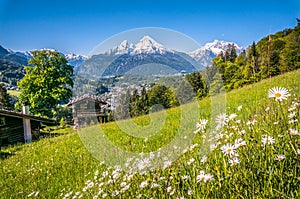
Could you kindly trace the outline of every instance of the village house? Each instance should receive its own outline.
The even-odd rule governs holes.
[[[29,112],[28,106],[23,106],[23,112],[17,112],[6,110],[0,110],[0,146],[10,145],[20,143],[26,143],[35,140],[39,139],[40,135],[40,131],[42,124],[51,125],[55,125],[55,121],[53,120],[41,117],[30,115]]]
[[[73,98],[68,104],[69,107],[72,107],[72,111],[75,128],[77,126],[83,126],[88,125],[92,123],[96,124],[97,123],[104,123],[108,121],[108,116],[106,112],[108,108],[108,104],[105,102],[99,97],[94,95],[88,94],[84,94],[84,95]]]

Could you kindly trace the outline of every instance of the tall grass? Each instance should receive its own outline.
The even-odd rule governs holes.
[[[110,123],[93,126],[83,129],[79,132],[6,149],[3,153],[12,153],[11,157],[0,161],[0,186],[1,198],[25,198],[29,197],[48,198],[100,198],[104,197],[129,198],[299,198],[300,179],[299,175],[300,169],[299,152],[300,145],[299,135],[295,135],[300,128],[299,122],[300,116],[299,110],[300,96],[300,70],[287,74],[233,91],[226,94],[226,123],[222,126],[215,127],[215,115],[211,115],[211,99],[207,98],[197,103],[198,110],[195,109],[195,104],[189,104],[160,113],[139,117],[131,121],[122,121],[118,123]],[[287,88],[292,95],[286,100],[280,102],[268,97],[268,90],[276,86]],[[206,129],[196,131],[196,123],[200,119],[207,119]],[[275,143],[266,144],[262,141],[269,138]],[[124,155],[126,151],[133,155],[132,159]],[[235,153],[226,154],[230,146]],[[159,128],[155,124],[163,119]],[[115,154],[115,158],[111,158],[110,154]],[[117,147],[115,150],[106,146]],[[131,128],[132,132],[128,133]]]

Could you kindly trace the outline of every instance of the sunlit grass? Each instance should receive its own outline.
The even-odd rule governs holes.
[[[162,112],[154,113],[150,116],[142,116],[129,121],[123,121],[92,126],[79,131],[80,136],[74,133],[2,150],[3,153],[11,154],[8,158],[0,161],[0,194],[2,198],[23,198],[36,196],[40,198],[78,198],[81,194],[83,198],[104,197],[112,198],[114,194],[118,198],[178,198],[182,197],[187,198],[299,198],[300,176],[299,178],[300,166],[299,154],[300,142],[299,135],[292,135],[289,129],[300,130],[299,122],[289,122],[293,119],[300,119],[299,106],[292,110],[296,102],[300,103],[300,71],[295,71],[272,79],[229,92],[226,96],[225,109],[227,116],[236,112],[236,117],[228,121],[227,125],[217,130],[211,124],[215,123],[215,115],[211,116],[212,104],[218,104],[209,98],[204,99],[197,104],[198,110],[195,110],[195,104],[189,104]],[[292,95],[286,101],[278,102],[268,98],[268,90],[276,86],[287,88]],[[232,166],[234,157],[224,154],[220,149],[227,144],[234,144],[239,137],[247,143],[235,148],[239,162]],[[158,152],[171,144],[169,152],[180,152],[185,153],[168,165],[166,161],[170,159],[167,153],[155,154],[155,158],[147,160],[141,153]],[[109,166],[116,162],[120,162],[122,151],[135,153],[135,159],[121,170]],[[200,117],[209,120],[205,130],[195,134],[196,122],[194,118],[199,122]],[[204,173],[213,175],[213,180],[201,181],[201,169]],[[262,140],[265,135],[271,137],[276,141],[272,144],[263,144]],[[116,156],[115,160],[105,159],[104,155],[113,152]],[[107,140],[114,146],[119,146],[118,150],[103,147],[108,145]],[[278,160],[278,155],[284,155],[283,160]],[[101,158],[105,161],[103,165],[99,165]],[[134,172],[130,171],[131,167],[143,167],[135,168]],[[152,120],[154,125],[160,122],[161,126],[151,125]],[[101,146],[96,150],[90,150],[96,146]],[[178,137],[179,142],[171,142]],[[164,165],[156,165],[161,161]],[[193,142],[184,142],[189,139]],[[143,161],[146,164],[137,164]],[[290,113],[296,112],[294,116]],[[241,110],[236,109],[241,106]]]

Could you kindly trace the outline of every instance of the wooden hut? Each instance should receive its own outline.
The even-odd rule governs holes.
[[[48,125],[54,125],[56,121],[49,119],[45,118],[31,115],[27,113],[23,113],[5,110],[0,110],[0,146],[10,145],[18,143],[31,142],[32,140],[36,140],[39,139],[41,126],[42,126],[42,123]],[[23,109],[26,110],[26,107]]]
[[[74,123],[75,126],[83,126],[88,125],[92,123],[96,124],[97,123],[103,123],[107,122],[107,118],[106,109],[108,108],[108,104],[101,99],[100,97],[93,95],[88,94],[84,94],[84,95],[73,98],[68,104],[69,107],[72,107],[72,111]]]

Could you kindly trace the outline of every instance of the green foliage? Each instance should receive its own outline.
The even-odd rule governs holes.
[[[205,81],[200,72],[194,72],[190,74],[187,74],[185,77],[186,79],[192,87],[194,92],[196,93],[198,99],[201,99],[206,96],[208,92],[207,87]]]
[[[25,67],[26,74],[22,80],[18,84],[18,86],[21,90],[19,100],[16,105],[17,108],[20,109],[23,102],[28,102],[30,107],[30,113],[37,115],[41,115],[49,117],[53,116],[52,110],[56,107],[56,105],[67,101],[72,95],[71,89],[73,85],[73,79],[72,81],[73,71],[73,67],[68,65],[66,59],[58,52],[54,52],[46,50],[32,52],[33,56],[28,62],[30,66]]]
[[[208,83],[214,85],[213,91],[210,91],[210,93],[218,92],[218,87],[215,85],[220,85],[220,81],[222,81],[227,91],[249,84],[259,81],[263,79],[281,74],[290,71],[295,70],[300,68],[300,26],[299,24],[293,29],[289,29],[280,31],[273,35],[269,35],[261,40],[256,44],[255,41],[246,51],[247,53],[244,52],[237,56],[236,55],[235,47],[231,44],[226,51],[213,59],[211,69],[207,68],[204,76],[210,79],[206,79]],[[219,74],[215,77],[215,73],[210,73],[216,70],[217,68]]]
[[[151,89],[149,92],[149,103],[153,110],[153,108],[156,109],[151,111],[157,111],[162,109],[163,108],[168,109],[166,108],[170,108],[176,104],[176,102],[174,102],[174,95],[172,94],[173,92],[164,85],[162,85],[158,84],[151,88]],[[159,106],[153,107],[155,105],[160,105]]]
[[[1,83],[0,86],[0,108],[3,109],[11,109],[12,107],[11,102],[11,98],[7,92],[7,91],[2,85]]]

